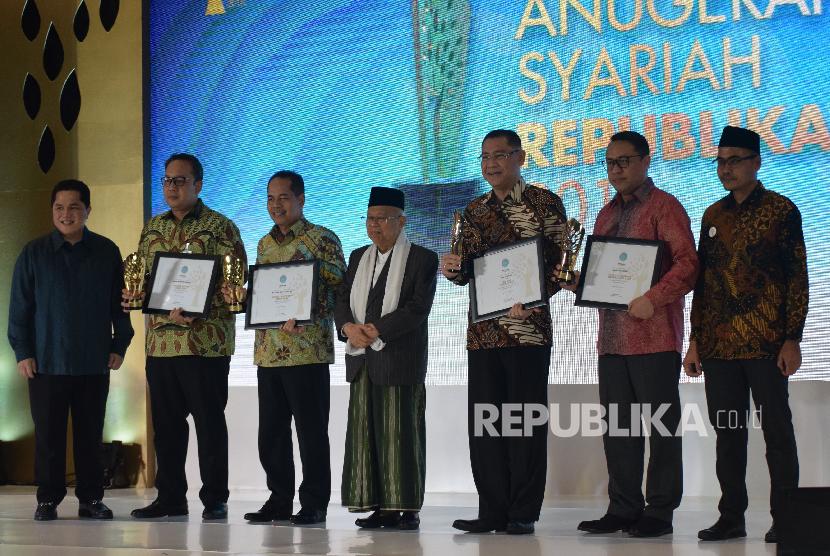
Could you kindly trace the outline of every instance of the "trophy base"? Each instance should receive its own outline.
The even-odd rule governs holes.
[[[141,310],[143,306],[142,301],[143,300],[132,300],[127,302],[127,305],[124,309],[128,311]]]
[[[233,303],[228,306],[229,312],[235,314],[243,313],[244,312],[244,308],[242,304],[240,303]]]

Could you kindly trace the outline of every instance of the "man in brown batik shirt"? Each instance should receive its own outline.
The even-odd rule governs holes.
[[[716,470],[722,493],[717,524],[698,533],[701,540],[720,540],[745,536],[744,515],[748,503],[745,479],[747,456],[749,397],[750,391],[760,417],[767,448],[767,459],[771,480],[771,511],[774,521],[764,540],[776,543],[775,521],[777,504],[784,489],[797,487],[799,470],[788,392],[788,379],[801,365],[800,343],[808,309],[808,283],[806,253],[799,210],[787,197],[766,189],[756,177],[761,166],[760,137],[751,130],[727,126],[721,137],[716,158],[718,177],[730,194],[709,207],[703,215],[698,251],[701,269],[692,304],[690,345],[683,364],[689,377],[704,374],[709,418],[716,432]]]

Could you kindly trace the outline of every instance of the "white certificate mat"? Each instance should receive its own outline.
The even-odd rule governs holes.
[[[248,307],[246,314],[246,328],[276,328],[290,319],[295,319],[299,325],[313,322],[313,313],[316,304],[317,276],[318,262],[313,260],[296,262],[256,265],[250,267],[251,284]]]
[[[475,322],[501,316],[507,313],[515,303],[522,303],[526,309],[547,303],[544,282],[544,263],[540,237],[531,239],[492,249],[481,256],[473,260],[473,278],[470,289],[473,317]]]
[[[662,242],[594,236],[590,236],[583,263],[576,305],[600,307],[610,309],[626,310],[631,301],[647,292],[659,278],[662,247]]]
[[[218,269],[218,257],[212,256],[177,253],[166,253],[158,252],[155,257],[148,289],[149,293],[145,298],[143,313],[168,313],[176,308],[182,308],[184,316],[205,317],[209,312],[213,296]]]

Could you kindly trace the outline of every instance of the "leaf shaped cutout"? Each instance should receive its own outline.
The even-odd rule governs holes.
[[[102,25],[108,33],[115,24],[118,15],[120,4],[119,0],[101,0],[99,11],[99,15]]]
[[[41,23],[41,17],[38,9],[35,0],[27,0],[25,4],[21,17],[21,27],[24,34],[28,40],[33,41],[37,36],[39,32]]]
[[[41,169],[44,173],[48,173],[54,163],[55,157],[55,143],[53,135],[48,125],[46,125],[41,136],[38,147],[38,163]]]
[[[67,131],[70,131],[76,122],[81,108],[81,94],[75,68],[73,69],[66,79],[63,85],[60,96],[60,115],[62,124]]]
[[[64,50],[61,41],[53,23],[50,24],[44,45],[43,56],[43,65],[45,73],[50,80],[54,80],[60,74],[64,59]]]
[[[27,73],[24,83],[23,90],[23,102],[26,113],[33,121],[39,112],[41,104],[42,93],[38,82],[31,74]]]
[[[76,11],[73,22],[73,30],[76,37],[79,42],[83,42],[88,33],[90,24],[90,15],[85,0],[81,0],[81,1]]]

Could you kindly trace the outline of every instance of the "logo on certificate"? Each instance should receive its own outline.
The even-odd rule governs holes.
[[[281,284],[285,284],[287,281],[287,276],[283,274],[283,275],[280,276],[279,280]]]
[[[622,261],[626,261],[628,257],[627,253],[626,252],[622,252],[619,256],[619,260]]]
[[[181,273],[184,274],[188,273],[189,269],[187,265],[183,265],[181,268]]]
[[[503,260],[502,258],[501,264],[503,268],[507,268],[509,265],[509,259],[505,258]]]

